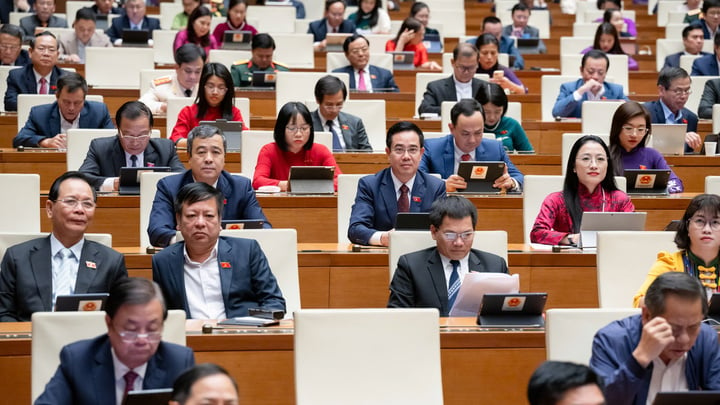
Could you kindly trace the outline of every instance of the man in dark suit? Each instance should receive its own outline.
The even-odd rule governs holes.
[[[189,319],[222,319],[247,316],[249,308],[259,308],[285,311],[285,302],[275,278],[270,269],[266,258],[258,242],[252,239],[225,237],[219,237],[224,199],[222,193],[210,185],[200,182],[184,185],[178,193],[174,203],[176,222],[184,240],[174,244],[154,256],[152,261],[153,279],[161,286],[169,309],[184,309]]]
[[[581,106],[584,101],[589,100],[593,101],[598,100],[614,100],[618,99],[627,100],[621,85],[609,83],[605,81],[605,77],[609,68],[609,59],[604,52],[597,50],[591,50],[583,56],[581,64],[580,71],[582,78],[574,82],[570,82],[562,84],[557,98],[552,110],[553,117],[570,117],[581,118]]]
[[[21,48],[23,39],[23,33],[19,26],[7,23],[2,25],[0,28],[0,65],[13,66],[24,66],[30,63],[29,55],[27,51]]]
[[[113,285],[106,306],[106,316],[107,334],[69,344],[60,351],[60,363],[55,373],[35,403],[39,405],[120,405],[129,391],[171,388],[176,378],[195,363],[192,349],[161,340],[164,321],[168,315],[160,288],[152,281],[142,278],[127,278]]]
[[[314,131],[326,131],[331,133],[333,138],[333,151],[339,152],[346,150],[366,150],[371,151],[372,147],[369,142],[365,128],[361,118],[340,111],[347,96],[347,89],[342,80],[334,76],[327,75],[317,81],[314,91],[315,98],[319,108],[311,113]]]
[[[464,98],[476,98],[479,91],[483,91],[481,86],[484,82],[473,77],[478,67],[478,50],[474,45],[466,43],[460,43],[453,51],[453,58],[451,61],[453,68],[453,75],[447,78],[434,81],[428,83],[421,104],[417,110],[420,115],[427,113],[440,115],[442,102],[447,101],[458,101]]]
[[[713,45],[714,53],[702,56],[699,58],[694,60],[692,65],[691,74],[693,76],[716,76],[720,75],[720,71],[717,59],[720,54],[720,35],[716,35],[713,40]]]
[[[699,118],[712,119],[712,113],[713,105],[720,103],[720,79],[713,79],[705,82],[703,93],[699,105],[698,114]]]
[[[385,151],[391,166],[373,175],[369,175],[360,179],[349,223],[348,238],[355,244],[389,246],[389,232],[395,227],[395,220],[398,212],[427,212],[435,200],[445,196],[445,185],[437,178],[418,171],[418,167],[423,151],[424,136],[421,130],[414,124],[402,121],[395,124],[388,130]]]
[[[484,127],[484,112],[480,103],[472,99],[462,99],[451,109],[451,122],[449,126],[451,134],[441,138],[427,139],[419,170],[426,173],[438,173],[446,182],[447,191],[454,191],[468,188],[465,180],[457,174],[460,161],[505,161],[505,172],[495,180],[493,187],[510,191],[520,191],[523,183],[523,175],[513,164],[507,155],[501,142],[491,139],[483,139]]]
[[[518,3],[511,9],[511,15],[513,23],[505,26],[502,32],[502,36],[509,37],[514,37],[519,39],[524,38],[528,38],[539,39],[538,45],[533,48],[518,48],[525,53],[546,53],[547,51],[545,44],[540,38],[539,29],[528,25],[528,23],[531,12],[530,8],[526,5],[522,3]]]
[[[163,178],[158,184],[149,219],[148,231],[150,242],[153,246],[165,247],[173,243],[176,235],[176,220],[173,207],[174,200],[180,188],[189,183],[200,182],[215,186],[224,196],[223,220],[234,220],[251,219],[264,220],[266,229],[271,227],[256,198],[249,179],[245,177],[232,175],[224,170],[225,161],[226,141],[222,131],[214,126],[200,125],[189,132],[187,146],[190,169],[183,173]]]
[[[88,8],[99,18],[101,17],[105,17],[110,14],[114,14],[119,15],[123,14],[123,9],[118,7],[114,7],[114,3],[110,0],[95,0],[94,4]]]
[[[344,40],[343,47],[344,53],[350,64],[346,66],[333,70],[333,72],[347,73],[349,76],[349,85],[350,89],[354,90],[371,92],[375,91],[386,92],[398,92],[399,88],[395,82],[392,71],[369,64],[370,51],[369,50],[369,42],[366,37],[359,34],[354,34]]]
[[[406,308],[410,307],[437,308],[440,312],[440,316],[449,316],[465,275],[471,272],[489,272],[508,273],[507,264],[502,257],[472,248],[477,217],[477,210],[473,203],[461,196],[448,196],[434,202],[430,211],[430,230],[436,246],[400,256],[390,286],[389,308]]]
[[[704,43],[702,27],[697,24],[692,24],[685,27],[682,32],[684,51],[668,55],[665,59],[664,66],[662,67],[680,67],[680,57],[683,55],[710,55],[706,52],[702,52],[703,44]]]
[[[177,155],[175,146],[171,140],[163,138],[151,138],[153,119],[151,111],[144,103],[137,101],[129,101],[122,105],[116,113],[116,122],[118,126],[118,132],[117,136],[99,138],[92,140],[85,160],[79,170],[87,175],[93,187],[101,191],[118,191],[120,168],[125,167],[155,167],[166,166],[175,172],[183,172],[185,168]]]
[[[659,74],[657,82],[659,94],[659,100],[646,102],[644,105],[651,115],[652,124],[687,124],[687,129],[685,139],[687,151],[700,151],[703,145],[702,139],[697,133],[698,116],[685,107],[691,88],[691,78],[683,68],[663,68]]]
[[[720,25],[720,0],[706,0],[702,2],[701,12],[702,10],[702,18],[700,18],[698,22],[702,28],[705,40],[712,39],[715,37]]]
[[[501,20],[493,15],[483,18],[482,31],[478,37],[469,39],[466,42],[476,45],[480,35],[488,33],[493,35],[498,39],[499,45],[499,52],[508,54],[512,68],[520,70],[524,69],[524,60],[518,49],[515,45],[515,41],[511,38],[502,34],[503,28]]]
[[[326,49],[326,37],[328,33],[354,33],[356,28],[354,22],[344,19],[346,5],[344,0],[326,0],[325,5],[325,11],[324,18],[314,21],[309,24],[307,33],[313,34],[314,47],[317,52]]]
[[[37,28],[51,27],[66,28],[68,27],[67,21],[63,18],[58,17],[52,14],[55,12],[55,0],[37,0],[34,5],[35,13],[29,16],[20,19],[19,24],[24,33],[26,41],[30,41],[35,35]]]
[[[237,384],[232,376],[222,367],[213,363],[203,363],[195,366],[187,370],[179,376],[173,386],[173,390],[171,398],[170,405],[195,405],[204,403],[213,404],[239,404],[239,394]]]
[[[108,292],[112,286],[127,275],[123,256],[110,248],[86,239],[84,235],[94,216],[97,196],[83,174],[78,172],[67,172],[56,179],[50,189],[45,208],[52,225],[51,236],[31,240],[8,248],[0,266],[0,322],[29,322],[33,313],[39,311],[53,311],[57,296],[75,294]]]
[[[32,108],[25,125],[13,140],[13,147],[24,146],[29,147],[62,148],[67,148],[67,130],[72,128],[103,129],[109,129],[114,128],[105,103],[84,100],[88,90],[85,78],[74,72],[70,72],[59,78],[57,84],[56,101],[50,104],[39,105]]]
[[[125,5],[125,14],[112,20],[112,25],[105,32],[116,47],[122,44],[122,34],[124,29],[141,30],[145,30],[149,31],[149,38],[152,38],[153,31],[157,29],[161,29],[160,22],[157,18],[147,17],[146,14],[145,0],[128,0]]]
[[[26,65],[22,68],[11,70],[8,75],[7,82],[7,88],[4,99],[5,111],[17,111],[17,94],[55,94],[58,78],[68,72],[56,66],[59,53],[57,40],[52,33],[46,31],[37,35],[30,43],[29,53],[32,63]]]

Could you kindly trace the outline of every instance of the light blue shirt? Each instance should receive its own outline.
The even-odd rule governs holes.
[[[679,110],[677,116],[674,115],[670,109],[666,106],[662,100],[660,100],[660,103],[662,107],[664,116],[665,118],[665,123],[668,124],[672,124],[683,123],[682,120],[683,119],[682,110]]]

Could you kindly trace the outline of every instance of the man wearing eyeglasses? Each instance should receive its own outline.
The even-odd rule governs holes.
[[[177,156],[175,145],[171,140],[163,138],[150,138],[154,119],[152,113],[146,105],[138,101],[129,101],[122,105],[116,113],[116,120],[119,130],[116,136],[97,138],[92,140],[86,157],[79,170],[86,174],[92,186],[100,191],[117,191],[119,186],[120,167],[170,167],[172,172],[181,172],[186,169]]]
[[[372,151],[364,125],[361,118],[341,111],[347,96],[347,88],[341,79],[331,75],[326,75],[317,81],[314,91],[315,99],[319,108],[311,113],[314,131],[325,131],[331,133],[333,140],[333,152],[339,152],[350,150],[363,150]]]
[[[440,316],[449,316],[465,275],[471,272],[489,272],[508,273],[506,262],[502,257],[472,248],[477,217],[477,210],[472,202],[461,196],[449,196],[435,201],[430,211],[430,230],[436,246],[400,256],[390,286],[389,308],[403,308],[412,307],[437,308],[440,312]]]
[[[120,405],[130,391],[171,388],[176,378],[195,364],[193,350],[187,347],[162,341],[163,326],[167,315],[166,305],[158,285],[144,278],[127,278],[113,285],[105,307],[107,333],[91,339],[81,340],[67,345],[60,351],[60,363],[56,371],[35,403],[39,405],[71,404],[76,405]]]
[[[345,39],[343,46],[343,50],[347,59],[351,64],[334,70],[332,72],[341,73],[347,73],[349,76],[349,86],[351,90],[370,92],[398,92],[399,88],[395,82],[392,71],[373,65],[369,64],[370,55],[369,40],[365,37],[357,33]]]
[[[476,98],[479,91],[484,91],[482,85],[483,81],[473,77],[478,67],[478,60],[479,54],[478,50],[474,45],[467,43],[460,43],[453,51],[453,58],[451,61],[453,68],[453,75],[447,78],[434,81],[428,83],[422,102],[418,109],[418,114],[433,114],[440,115],[442,102],[447,101],[458,101],[465,98]]]
[[[389,246],[389,234],[395,225],[398,212],[428,212],[434,200],[445,196],[445,186],[442,180],[419,171],[418,167],[424,150],[424,137],[421,129],[413,123],[402,121],[393,125],[387,132],[385,151],[391,167],[382,170],[375,174],[366,176],[360,179],[349,223],[348,237],[353,244]]]
[[[51,186],[45,206],[46,213],[52,224],[51,236],[31,240],[8,248],[0,264],[0,322],[29,322],[34,311],[54,311],[56,297],[65,295],[108,292],[113,285],[128,276],[123,255],[99,243],[85,239],[85,232],[92,222],[96,205],[96,194],[83,174],[79,172],[67,172],[56,179]]]
[[[146,93],[139,100],[148,106],[154,114],[166,113],[167,109],[167,100],[171,97],[189,97],[194,100],[197,95],[198,89],[198,85],[206,57],[205,51],[199,45],[187,43],[181,46],[176,50],[174,55],[175,65],[175,73],[159,77],[152,80],[150,87]]]
[[[685,105],[691,92],[691,78],[685,70],[681,68],[670,67],[661,69],[658,77],[657,84],[659,95],[659,100],[647,102],[643,105],[650,112],[652,124],[686,124],[687,128],[685,137],[686,151],[700,151],[703,145],[702,139],[697,133],[698,116],[694,113],[686,108]]]
[[[9,23],[5,23],[0,28],[0,65],[9,66],[24,66],[30,63],[30,58],[28,52],[22,48],[23,34],[22,30],[17,26]]]
[[[63,149],[67,147],[67,130],[76,128],[97,129],[114,129],[107,107],[104,103],[93,101],[87,101],[85,97],[88,91],[87,84],[84,78],[75,72],[69,72],[58,79],[57,86],[56,101],[50,104],[39,105],[31,108],[28,118],[24,126],[13,140],[13,147],[28,147],[59,148]]]

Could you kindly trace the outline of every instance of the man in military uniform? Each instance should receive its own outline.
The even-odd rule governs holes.
[[[204,50],[200,47],[194,44],[186,44],[177,49],[174,56],[176,64],[174,73],[166,76],[159,77],[153,80],[150,88],[139,100],[148,106],[154,114],[165,113],[167,109],[167,99],[170,97],[190,97],[195,98],[197,94],[197,89],[201,74],[206,58]]]
[[[233,80],[236,87],[246,87],[252,85],[253,72],[268,72],[289,71],[289,69],[284,65],[272,60],[274,50],[276,46],[273,39],[269,34],[261,33],[253,36],[251,44],[252,56],[251,60],[244,60],[235,62],[231,68]]]

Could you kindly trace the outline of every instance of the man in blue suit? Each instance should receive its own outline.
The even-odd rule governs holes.
[[[505,161],[505,169],[504,174],[494,181],[493,187],[510,191],[521,191],[523,182],[523,175],[512,163],[506,153],[502,143],[491,139],[483,139],[484,127],[484,112],[480,103],[473,99],[462,99],[451,109],[451,123],[449,127],[451,134],[441,138],[427,139],[419,170],[426,173],[438,173],[446,182],[447,191],[454,191],[467,188],[467,182],[457,174],[460,161]]]
[[[128,0],[125,4],[125,14],[112,20],[112,25],[105,32],[115,46],[122,44],[122,36],[123,30],[129,29],[136,30],[145,30],[149,31],[149,38],[152,38],[153,31],[157,29],[161,29],[160,22],[157,18],[147,17],[146,14],[145,0]]]
[[[37,35],[30,43],[29,54],[32,62],[19,69],[14,69],[9,72],[7,80],[7,88],[4,99],[5,111],[17,111],[17,94],[55,94],[58,78],[68,72],[56,66],[59,54],[57,38],[51,33],[46,31]]]
[[[222,319],[247,316],[249,308],[260,308],[285,311],[285,301],[265,256],[257,241],[243,238],[219,237],[224,198],[221,192],[206,183],[198,182],[185,185],[179,191],[174,204],[176,220],[184,241],[176,243],[154,256],[152,260],[153,278],[160,286],[170,309],[184,309],[189,319]]]
[[[373,245],[388,246],[389,232],[395,227],[395,219],[398,212],[428,212],[435,200],[445,196],[445,185],[441,180],[419,171],[418,168],[423,151],[424,137],[422,131],[413,123],[401,121],[395,124],[388,130],[385,150],[391,166],[375,174],[363,177],[359,182],[355,203],[352,208],[348,234],[348,238],[354,243],[365,245]]]
[[[148,231],[150,242],[153,246],[165,247],[173,243],[176,235],[176,220],[173,207],[174,201],[178,192],[184,185],[194,182],[202,182],[216,187],[224,196],[223,220],[231,220],[254,219],[265,221],[265,228],[271,228],[256,198],[249,179],[241,176],[234,176],[224,170],[226,145],[226,140],[221,130],[213,126],[207,125],[200,125],[189,132],[187,146],[190,169],[183,173],[163,178],[158,184],[149,219]]]
[[[591,50],[583,56],[580,69],[582,78],[574,82],[565,83],[561,85],[560,91],[552,111],[553,117],[570,117],[581,118],[581,104],[587,100],[593,101],[598,100],[616,100],[618,99],[627,100],[621,85],[609,83],[605,81],[605,77],[609,68],[609,60],[605,53],[599,50]]]
[[[392,71],[369,64],[370,51],[369,50],[369,42],[367,38],[359,34],[354,34],[344,40],[343,47],[344,53],[350,64],[346,66],[333,70],[333,72],[347,73],[349,76],[349,89],[370,92],[398,92],[399,88],[395,82]]]
[[[714,53],[703,56],[693,61],[691,72],[691,76],[716,76],[720,75],[720,71],[717,59],[720,54],[720,35],[715,35],[713,41]]]
[[[354,22],[344,19],[344,15],[346,6],[344,0],[326,0],[325,5],[325,13],[324,18],[314,21],[309,24],[307,33],[313,34],[313,46],[316,51],[320,51],[326,49],[326,37],[328,33],[354,33],[356,28]]]
[[[56,101],[50,104],[36,106],[31,109],[27,122],[13,140],[13,147],[23,146],[28,147],[67,148],[66,136],[67,130],[72,128],[103,129],[114,129],[107,107],[103,103],[84,100],[88,90],[86,80],[80,75],[74,72],[69,72],[58,79],[57,86]]]
[[[702,27],[696,23],[695,24],[691,24],[685,27],[682,32],[684,51],[671,54],[665,57],[664,67],[680,67],[680,57],[683,55],[710,55],[706,52],[703,52],[702,49],[704,41]]]
[[[191,348],[161,341],[164,321],[168,315],[160,288],[152,281],[142,278],[127,278],[113,285],[106,303],[106,316],[107,334],[65,345],[60,354],[60,366],[35,403],[41,405],[120,405],[129,391],[167,388],[171,388],[175,379],[187,369],[194,365],[194,356]]]

